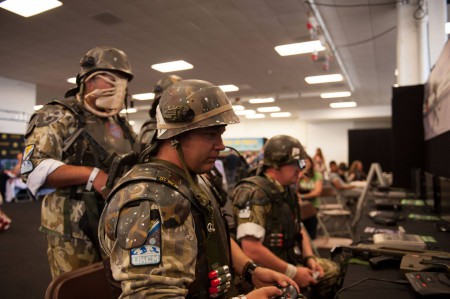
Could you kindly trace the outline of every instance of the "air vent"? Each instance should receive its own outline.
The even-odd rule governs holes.
[[[92,18],[98,21],[103,24],[108,25],[114,25],[123,22],[123,20],[122,20],[108,11],[104,11],[106,12],[103,12],[93,16]]]

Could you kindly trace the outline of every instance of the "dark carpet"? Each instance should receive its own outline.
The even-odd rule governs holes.
[[[17,299],[21,298],[34,299],[44,299],[46,289],[51,280],[51,275],[48,265],[46,252],[47,244],[43,234],[38,231],[40,223],[40,202],[29,202],[7,203],[0,206],[1,209],[13,220],[10,229],[4,232],[0,232],[0,299]]]

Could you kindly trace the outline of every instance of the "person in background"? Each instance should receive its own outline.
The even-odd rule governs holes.
[[[255,262],[263,266],[287,275],[303,288],[313,285],[316,298],[323,298],[334,292],[333,288],[338,276],[338,269],[337,265],[328,260],[320,259],[314,255],[310,240],[303,228],[301,230],[300,207],[296,193],[291,187],[297,183],[299,173],[305,165],[306,153],[298,140],[290,136],[284,135],[277,135],[268,140],[264,148],[263,166],[256,175],[242,180],[237,184],[232,194],[235,216],[237,224],[236,239],[245,253]]]
[[[338,167],[335,161],[330,161],[330,171],[329,180],[331,184],[336,190],[339,193],[343,196],[347,198],[357,198],[361,194],[361,190],[359,188],[355,188],[355,186],[347,183],[343,180],[339,174],[338,169]]]
[[[320,172],[316,171],[314,168],[314,163],[309,155],[306,159],[306,168],[299,173],[299,179],[297,185],[297,190],[300,203],[307,201],[311,203],[313,208],[318,209],[320,204],[318,197],[319,197],[322,192],[323,182],[323,178]],[[318,222],[317,217],[315,214],[307,218],[302,217],[302,221],[311,239],[314,240],[317,234],[317,228]]]
[[[240,122],[225,94],[219,87],[208,82],[199,80],[184,80],[175,83],[164,92],[157,108],[157,137],[155,146],[144,163],[135,165],[114,187],[100,221],[99,234],[104,255],[108,257],[113,279],[121,285],[120,298],[211,298],[229,298],[237,295],[233,282],[233,274],[241,275],[259,288],[247,294],[247,299],[269,298],[282,295],[276,285],[296,284],[283,274],[255,265],[228,236],[216,195],[201,175],[211,170],[221,151],[225,149],[222,138],[226,125]]]
[[[27,187],[20,177],[20,169],[23,155],[22,152],[19,152],[16,157],[17,157],[17,164],[10,170],[5,170],[4,172],[8,177],[8,178],[5,185],[5,201],[8,202],[12,202],[16,197],[18,193],[22,190],[26,190]]]
[[[367,177],[367,176],[363,169],[363,165],[361,161],[360,160],[356,160],[352,162],[352,163],[348,173],[348,180],[351,181],[365,181]]]
[[[314,166],[316,171],[320,172],[323,178],[325,178],[325,176],[327,173],[327,169],[325,159],[322,152],[321,148],[317,148],[314,157],[313,155]]]
[[[135,135],[127,121],[118,115],[124,107],[127,95],[127,86],[133,75],[127,55],[119,49],[103,46],[91,49],[80,60],[81,69],[77,77],[77,86],[66,93],[67,100],[56,100],[48,103],[31,117],[25,136],[25,146],[21,168],[21,174],[33,196],[46,194],[42,202],[40,231],[45,233],[48,244],[47,254],[52,276],[56,277],[64,273],[93,263],[100,260],[97,230],[98,218],[104,204],[104,198],[108,192],[105,188],[109,169],[115,156],[128,153],[132,150]]]
[[[140,132],[136,140],[134,151],[139,154],[149,145],[154,138],[156,134],[156,109],[161,97],[162,93],[169,87],[174,83],[182,80],[182,78],[176,75],[168,75],[157,82],[155,86],[153,91],[155,95],[149,114],[150,118],[142,125]]]
[[[343,181],[343,182],[348,183],[348,181],[349,181],[347,176],[348,168],[346,163],[344,162],[340,162],[342,163],[339,163],[337,172]]]

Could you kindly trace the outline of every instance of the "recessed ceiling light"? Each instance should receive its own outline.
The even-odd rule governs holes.
[[[230,84],[231,85],[221,85],[218,87],[222,89],[222,91],[227,92],[232,92],[240,90],[238,89],[240,88],[234,85]]]
[[[268,97],[270,98],[257,98],[251,99],[250,98],[249,103],[253,104],[268,103],[273,102],[276,100],[272,97]]]
[[[245,109],[245,107],[241,105],[234,105],[232,106],[234,111],[241,111]]]
[[[320,94],[320,97],[323,98],[334,98],[347,97],[351,96],[351,92],[345,91],[347,92],[338,92],[324,93]]]
[[[331,75],[327,75],[313,76],[305,77],[305,81],[309,84],[315,84],[333,82],[343,81],[343,76],[340,74],[329,74]]]
[[[67,79],[67,83],[68,82],[72,84],[76,84],[76,77],[72,77],[72,78]]]
[[[265,118],[265,115],[263,114],[252,114],[244,116],[249,119],[258,119]]]
[[[276,118],[291,117],[292,114],[289,112],[277,112],[275,113],[271,113],[270,116]]]
[[[357,103],[352,101],[353,102],[340,102],[330,103],[330,107],[333,108],[349,108],[356,107],[357,105]]]
[[[281,108],[277,106],[273,106],[271,107],[263,107],[257,108],[257,111],[260,112],[277,112],[281,111]]]
[[[317,41],[311,41],[307,42],[290,44],[277,46],[276,45],[275,49],[281,57],[282,56],[296,55],[298,54],[311,53],[315,51],[321,51],[325,50],[325,49],[319,40],[315,40]]]
[[[122,113],[136,113],[137,111],[137,109],[135,108],[130,108],[126,109],[123,109],[119,112]]]
[[[179,71],[183,70],[192,69],[193,65],[187,62],[182,60],[177,60],[179,61],[174,61],[170,62],[155,64],[151,66],[151,68],[164,73],[171,72]]]
[[[132,98],[136,100],[150,100],[155,98],[155,94],[153,93],[143,93],[141,94],[136,94],[132,95]]]
[[[256,110],[241,110],[239,111],[235,111],[235,114],[238,115],[248,115],[257,113],[254,111]]]
[[[42,108],[44,106],[42,105],[35,105],[34,108],[35,112],[36,111]]]
[[[60,6],[63,4],[59,1],[53,0],[7,0],[0,3],[0,7],[24,17],[29,17],[46,11]]]

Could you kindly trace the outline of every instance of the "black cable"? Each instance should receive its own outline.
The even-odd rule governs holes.
[[[391,280],[375,278],[364,278],[346,287],[339,290],[334,297],[334,299],[335,299],[339,298],[340,293],[351,288],[360,284],[363,282],[370,280],[386,282],[400,284],[404,284],[408,285],[411,283],[407,280]]]
[[[335,47],[337,48],[340,48],[353,46],[365,43],[376,39],[396,29],[396,26],[394,26],[390,28],[370,38],[360,41],[348,44],[343,45],[339,45]]]
[[[402,0],[401,0],[393,2],[373,3],[375,4],[368,3],[364,4],[363,3],[359,4],[340,4],[342,5],[336,4],[320,3],[316,2],[312,3],[309,1],[307,0],[303,1],[310,5],[315,4],[313,5],[326,7],[341,8],[346,8],[363,7],[382,6],[405,2]]]

